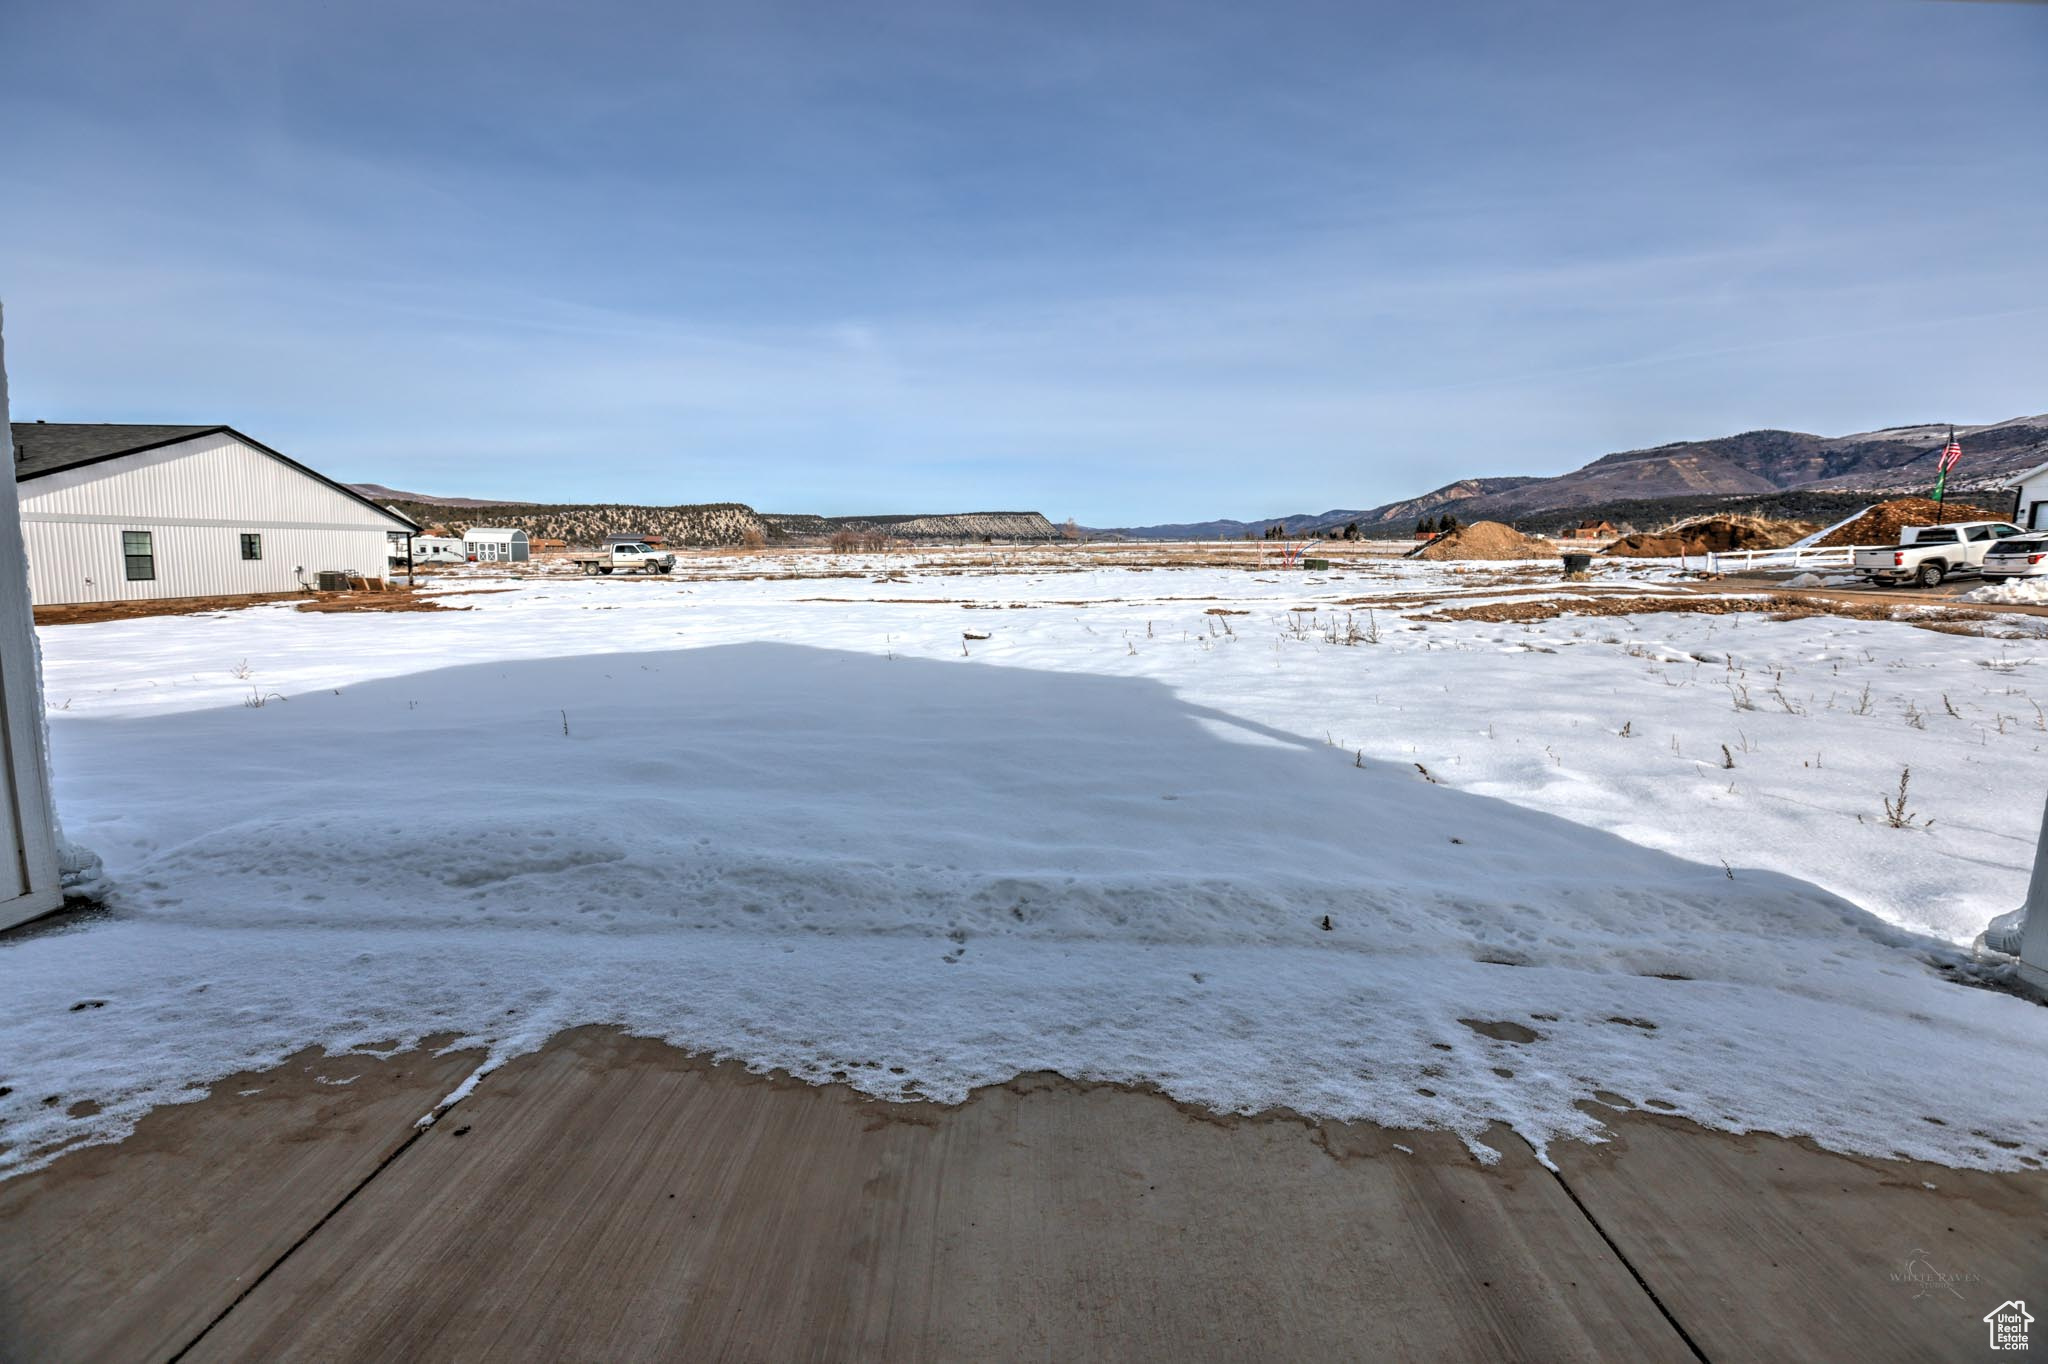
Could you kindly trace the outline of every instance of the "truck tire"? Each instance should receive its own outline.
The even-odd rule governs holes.
[[[1937,587],[1944,581],[1945,569],[1939,562],[1929,561],[1920,565],[1915,576],[1915,582],[1922,588],[1931,589]]]
[[[606,575],[610,575],[613,571],[613,566],[609,565],[601,565],[596,568],[598,573]]]

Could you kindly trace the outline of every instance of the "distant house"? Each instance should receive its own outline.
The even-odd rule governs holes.
[[[1603,519],[1587,519],[1565,532],[1562,538],[1569,540],[1607,540],[1615,538],[1618,534],[1618,529],[1610,521]]]
[[[628,545],[644,543],[654,547],[661,547],[665,545],[665,538],[659,534],[647,535],[637,533],[607,534],[602,545],[607,549],[619,545]]]
[[[411,538],[412,562],[417,565],[436,564],[454,564],[468,562],[463,540],[455,537],[443,535],[422,535]],[[403,563],[404,548],[399,547],[394,562]]]
[[[2013,476],[2004,486],[2016,492],[2014,518],[2025,530],[2048,530],[2048,464],[2043,464]]]
[[[51,423],[12,423],[15,475],[33,599],[37,605],[288,592],[312,585],[323,570],[379,578],[388,564],[388,536],[416,534],[417,524],[229,427]]]
[[[537,538],[529,540],[531,550],[550,551],[566,549],[568,542],[559,538]]]
[[[477,562],[524,562],[530,560],[530,538],[526,531],[514,528],[472,527],[465,531],[463,538],[464,553],[468,559]]]

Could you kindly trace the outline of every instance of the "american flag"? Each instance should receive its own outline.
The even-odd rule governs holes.
[[[1937,464],[1937,476],[1933,491],[1933,500],[1939,503],[1945,500],[1946,481],[1949,473],[1959,461],[1961,454],[1961,449],[1951,429],[1948,443],[1941,452]]]

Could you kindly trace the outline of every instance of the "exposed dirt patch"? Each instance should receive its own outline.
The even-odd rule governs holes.
[[[435,598],[472,593],[509,590],[504,588],[467,588],[427,595],[403,586],[391,586],[382,591],[323,593],[300,591],[287,593],[200,597],[46,606],[34,608],[34,619],[37,626],[98,623],[126,619],[213,614],[264,605],[298,602],[298,610],[319,613],[370,611],[428,611],[469,609],[465,607],[443,605]]]
[[[244,609],[252,606],[304,598],[310,595],[304,592],[289,593],[177,598],[39,606],[34,608],[34,621],[37,626],[94,623],[124,619],[205,614]]]
[[[1859,620],[1898,622],[1945,633],[1978,634],[1994,617],[1992,613],[1955,607],[1934,612],[1922,607],[1902,607],[1837,599],[1818,599],[1778,594],[1751,596],[1718,596],[1702,594],[1661,596],[1629,595],[1494,602],[1466,607],[1447,608],[1413,619],[1436,622],[1481,621],[1496,623],[1518,623],[1548,620],[1567,615],[1612,616],[1665,613],[1724,614],[1767,614],[1778,620],[1796,620],[1826,615]]]
[[[409,612],[468,610],[468,605],[445,605],[439,598],[453,593],[420,594],[409,589],[399,588],[379,592],[320,593],[298,605],[297,611],[315,613]],[[471,589],[475,591],[488,591],[492,589]]]
[[[1459,1022],[1475,1032],[1495,1040],[1524,1044],[1539,1040],[1541,1035],[1528,1027],[1511,1021],[1495,1021],[1460,1018]]]
[[[1758,597],[1656,596],[1632,594],[1578,598],[1546,598],[1531,600],[1490,602],[1466,607],[1449,607],[1418,619],[1438,622],[1471,621],[1518,623],[1553,619],[1565,615],[1613,616],[1675,612],[1710,614],[1764,613],[1786,609],[1791,603],[1786,599]]]

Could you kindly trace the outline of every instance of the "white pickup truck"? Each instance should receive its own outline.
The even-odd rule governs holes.
[[[585,574],[611,574],[616,571],[632,572],[636,571],[665,574],[672,571],[676,561],[673,553],[656,549],[644,543],[620,543],[609,546],[601,552],[567,555],[568,559],[582,568]]]
[[[1972,521],[1946,525],[1903,528],[1899,546],[1857,549],[1853,559],[1854,570],[1872,582],[1895,585],[1911,582],[1927,589],[1938,585],[1949,575],[1980,572],[1987,550],[2000,539],[2023,534],[2019,528],[2006,522]]]

